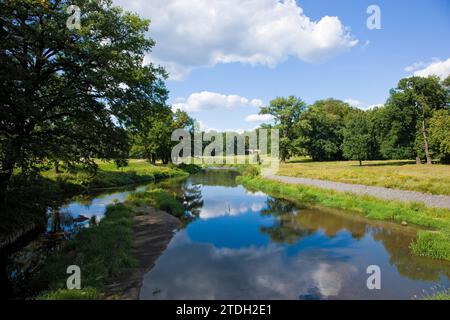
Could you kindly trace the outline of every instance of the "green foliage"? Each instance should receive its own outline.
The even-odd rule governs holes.
[[[194,174],[198,173],[203,169],[199,166],[194,164],[188,164],[182,163],[179,165],[175,167],[186,172],[190,174]]]
[[[430,120],[430,143],[431,147],[435,153],[435,156],[443,163],[450,163],[450,109],[448,110],[439,110],[434,112],[433,116]]]
[[[332,99],[318,101],[307,109],[307,111],[302,114],[298,123],[298,139],[299,147],[303,149],[314,161],[337,160],[342,160],[343,158],[341,147],[344,137],[344,133],[345,119],[349,113],[356,111],[345,103],[341,101]]]
[[[4,198],[14,168],[19,167],[25,172],[35,169],[37,165],[47,161],[61,160],[70,163],[82,163],[88,166],[96,166],[91,158],[118,159],[127,157],[129,146],[125,129],[135,127],[139,121],[153,110],[155,105],[164,105],[168,94],[163,81],[166,75],[164,70],[151,64],[143,64],[144,58],[154,45],[154,40],[145,37],[150,22],[117,7],[109,0],[81,0],[76,3],[81,9],[81,28],[71,30],[66,27],[67,15],[66,9],[73,2],[65,0],[57,1],[34,1],[3,1],[0,10],[2,34],[0,44],[0,81],[2,89],[0,95],[1,121],[0,130],[0,197]]]
[[[268,114],[274,117],[275,124],[274,128],[280,130],[280,143],[279,147],[280,157],[283,162],[292,156],[297,154],[298,152],[294,141],[296,137],[295,134],[295,127],[299,119],[301,114],[306,109],[306,104],[301,99],[294,96],[289,96],[288,98],[278,97],[270,102],[269,106],[261,108],[260,114]]]
[[[245,165],[240,167],[239,166],[239,171],[243,176],[256,177],[260,175],[261,174],[260,167],[255,165]]]
[[[133,141],[131,152],[132,157],[147,159],[153,163],[160,159],[165,164],[169,163],[171,159],[171,154],[172,148],[175,144],[171,139],[172,132],[177,129],[187,129],[192,130],[194,120],[188,116],[186,112],[178,110],[174,113],[168,106],[161,106],[151,115],[142,118],[136,131],[131,134]]]
[[[390,96],[382,115],[383,131],[381,135],[381,151],[386,158],[395,159],[409,159],[429,153],[426,143],[428,139],[427,135],[429,127],[429,120],[432,116],[434,110],[438,110],[444,108],[448,100],[448,93],[440,83],[438,78],[434,77],[422,78],[424,77],[411,77],[400,80],[396,88],[391,90]]]
[[[175,195],[165,190],[161,189],[153,189],[145,192],[135,193],[130,195],[128,201],[132,204],[136,206],[143,206],[148,205],[155,208],[165,211],[181,219],[184,215],[184,208],[182,204],[178,201]]]
[[[50,292],[44,294],[38,297],[37,296],[37,300],[102,300],[103,296],[97,289],[88,287],[81,290],[74,290],[60,289]]]
[[[350,115],[349,115],[346,121],[344,131],[344,137],[342,146],[343,154],[346,159],[362,161],[370,159],[373,153],[373,149],[375,144],[374,139],[370,132],[369,115],[363,112],[356,112]]]

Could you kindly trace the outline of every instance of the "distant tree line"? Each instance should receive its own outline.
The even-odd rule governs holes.
[[[411,77],[400,80],[396,88],[392,89],[385,105],[364,111],[353,107],[342,101],[333,99],[321,100],[309,106],[298,97],[292,96],[285,98],[279,97],[271,101],[267,107],[261,109],[261,114],[271,114],[274,118],[274,125],[265,125],[264,127],[274,127],[280,129],[280,160],[285,161],[294,156],[310,156],[314,161],[356,160],[361,161],[383,159],[416,159],[417,163],[425,162],[432,165],[433,159],[442,163],[450,163],[450,77],[442,81],[433,76],[428,78],[420,77]]]

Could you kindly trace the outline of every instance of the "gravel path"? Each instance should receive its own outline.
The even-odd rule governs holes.
[[[323,180],[272,175],[265,178],[277,181],[292,184],[300,184],[338,191],[345,192],[349,192],[362,195],[368,195],[389,200],[397,200],[407,202],[417,202],[422,203],[429,207],[444,208],[450,209],[450,196],[442,195],[432,195],[419,192],[393,189],[383,187],[369,186],[357,184],[352,184],[329,181]]]

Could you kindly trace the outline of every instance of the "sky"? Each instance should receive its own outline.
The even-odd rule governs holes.
[[[400,79],[412,75],[427,76],[433,74],[442,78],[450,74],[450,0],[283,0],[114,0],[115,3],[152,21],[148,34],[157,42],[154,49],[145,60],[165,67],[170,74],[166,84],[170,92],[169,103],[176,109],[185,110],[200,123],[203,130],[250,130],[272,119],[267,115],[258,115],[260,109],[276,97],[294,95],[311,104],[320,99],[331,98],[341,99],[356,107],[364,109],[385,103],[391,88],[395,87]],[[370,5],[376,5],[380,11],[380,28],[368,29],[367,20],[372,21],[374,11],[367,12]]]

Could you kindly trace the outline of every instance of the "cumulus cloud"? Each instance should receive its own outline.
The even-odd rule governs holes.
[[[405,68],[405,71],[409,72],[413,72],[415,76],[427,77],[433,75],[437,76],[442,79],[444,79],[450,75],[450,57],[448,60],[442,61],[438,59],[434,59],[433,62],[429,63],[419,62]]]
[[[246,122],[269,122],[273,120],[274,118],[273,116],[268,114],[264,114],[260,115],[261,114],[252,114],[248,116],[245,119]]]
[[[188,112],[195,112],[215,110],[222,110],[226,109],[230,110],[239,107],[256,107],[258,108],[263,106],[263,102],[258,99],[250,99],[236,95],[228,95],[212,92],[206,91],[201,92],[192,94],[186,99],[182,98],[178,98],[176,103],[173,104],[172,109],[179,109]]]
[[[344,26],[337,16],[325,16],[316,21],[310,19],[296,3],[295,0],[249,0],[245,1],[237,0],[224,1],[220,0],[115,0],[114,2],[129,11],[136,12],[142,16],[151,19],[150,34],[156,41],[157,45],[150,56],[151,60],[164,66],[169,71],[172,79],[182,79],[195,68],[212,66],[223,63],[240,63],[272,67],[292,56],[306,62],[317,62],[346,51],[355,46],[359,42],[351,34],[348,27]]]

